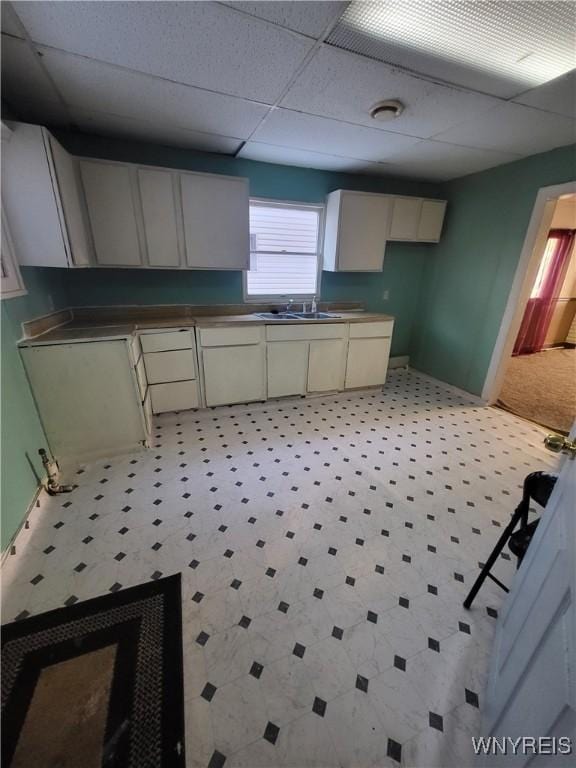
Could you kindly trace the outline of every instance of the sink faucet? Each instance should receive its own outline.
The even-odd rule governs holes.
[[[285,312],[292,312],[293,304],[294,299],[290,298],[287,303],[285,307]]]
[[[311,306],[311,312],[316,313],[317,311],[317,299],[315,295],[312,297]]]

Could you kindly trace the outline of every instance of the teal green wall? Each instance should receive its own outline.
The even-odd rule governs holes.
[[[242,160],[223,155],[196,152],[166,147],[56,131],[56,135],[69,151],[76,155],[248,177],[250,181],[250,194],[257,197],[306,202],[323,202],[329,192],[340,188],[368,191],[440,197],[440,187],[434,184],[374,176],[345,174]],[[70,304],[80,306],[119,304],[181,303],[198,304],[243,303],[242,272],[196,271],[192,272],[116,270],[69,271],[65,279]],[[322,273],[321,298],[325,300],[362,301],[369,310],[393,314],[396,318],[392,349],[394,355],[408,354],[424,265],[435,246],[391,243],[387,246],[383,272],[370,274],[354,273],[342,274]],[[381,298],[386,289],[389,296],[388,301]]]
[[[432,257],[424,263],[420,309],[417,314],[411,349],[411,362],[413,366],[437,378],[476,394],[481,393],[537,193],[540,187],[563,183],[576,178],[576,144],[531,157],[487,171],[468,176],[445,185],[443,191],[448,200],[448,214],[441,242],[435,247]]]
[[[64,305],[66,300],[60,270],[27,268],[22,270],[28,292],[26,296],[1,301],[1,502],[1,546],[3,550],[19,526],[36,490],[42,467],[38,457],[38,448],[48,447],[16,345],[21,336],[21,322],[35,316],[45,314]]]
[[[250,177],[251,195],[307,202],[321,202],[329,191],[340,188],[449,198],[449,206],[443,238],[439,245],[388,244],[383,273],[323,273],[321,295],[324,300],[363,301],[368,309],[393,314],[396,320],[392,354],[411,354],[413,366],[472,392],[480,393],[537,191],[540,186],[561,183],[574,178],[574,148],[563,148],[440,186],[397,179],[333,173],[240,160],[222,156],[82,135],[57,132],[58,137],[73,154]],[[69,305],[177,303],[237,303],[242,301],[241,273],[208,271],[72,270],[26,268],[22,269],[29,295],[1,302],[2,325],[2,517],[2,549],[6,545],[22,519],[37,486],[37,450],[46,443],[16,347],[23,321]],[[390,299],[381,298],[386,289]]]

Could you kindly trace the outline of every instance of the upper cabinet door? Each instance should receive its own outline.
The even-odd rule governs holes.
[[[446,206],[446,201],[434,200],[423,200],[421,214],[418,229],[418,240],[430,242],[438,242],[440,239]]]
[[[57,186],[67,233],[71,261],[76,266],[87,266],[90,262],[91,248],[86,223],[82,206],[82,195],[79,180],[77,174],[77,161],[51,136],[47,134],[50,150],[50,154],[57,182]]]
[[[149,265],[157,267],[178,267],[180,263],[180,253],[179,249],[177,212],[174,193],[174,176],[170,171],[146,169],[139,168],[138,173],[138,178],[143,217],[144,232],[146,243]]]
[[[418,239],[418,230],[422,206],[422,199],[409,197],[395,197],[393,204],[393,210],[390,231],[390,239],[397,240],[414,241]]]
[[[383,261],[388,229],[390,198],[383,195],[338,190],[328,196],[324,253],[324,269],[332,271],[382,271]]]
[[[192,268],[245,270],[249,268],[249,192],[248,179],[214,175],[186,173],[181,173],[180,177],[187,266]]]
[[[141,264],[141,254],[133,195],[131,167],[124,165],[82,160],[80,166],[96,254],[96,259],[99,265],[119,266],[137,266]]]
[[[2,147],[2,200],[14,244],[15,255],[22,266],[69,267],[67,238],[61,219],[61,211],[55,192],[55,186],[42,128],[34,125],[18,124],[8,140]]]

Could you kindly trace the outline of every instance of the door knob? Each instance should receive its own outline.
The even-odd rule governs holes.
[[[572,459],[576,458],[576,440],[571,440],[568,438],[561,435],[553,434],[548,434],[544,440],[545,447],[551,451],[557,453],[564,452]]]

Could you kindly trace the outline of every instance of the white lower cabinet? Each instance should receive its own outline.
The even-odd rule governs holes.
[[[385,383],[389,357],[391,338],[369,338],[359,339],[350,339],[349,343],[346,370],[345,385],[346,389],[367,387],[380,385]]]
[[[345,389],[349,389],[384,385],[386,378],[389,359],[393,326],[393,321],[380,321],[354,324],[350,326],[350,331],[346,366]]]
[[[136,450],[146,442],[148,435],[130,344],[127,340],[102,341],[43,345],[23,348],[21,354],[49,444],[54,456],[65,466],[73,466],[80,462]]]
[[[167,383],[154,384],[150,385],[149,390],[151,401],[151,409],[154,414],[198,408],[200,403],[197,381],[190,380]]]
[[[309,343],[305,341],[279,341],[267,343],[267,371],[268,397],[280,397],[292,395],[303,395],[307,392]]]
[[[206,405],[211,406],[265,400],[267,395],[265,371],[266,369],[265,348],[263,344],[240,346],[217,346],[203,349],[202,354]]]
[[[343,389],[345,362],[345,341],[341,339],[323,339],[310,341],[307,388],[308,392],[325,392]]]

